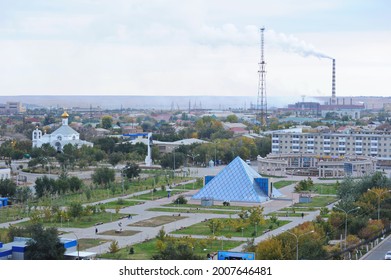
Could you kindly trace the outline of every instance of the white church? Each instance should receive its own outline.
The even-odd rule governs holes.
[[[80,134],[72,128],[68,126],[68,119],[69,115],[65,112],[61,115],[62,121],[62,126],[50,134],[42,134],[42,131],[37,128],[33,131],[32,136],[32,147],[35,148],[35,147],[40,148],[44,144],[48,143],[58,151],[56,152],[62,152],[64,146],[68,144],[76,145],[79,149],[83,145],[91,146],[92,148],[93,143],[86,141],[80,139]]]

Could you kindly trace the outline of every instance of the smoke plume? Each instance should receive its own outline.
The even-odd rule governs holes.
[[[304,57],[315,56],[313,57],[322,58],[333,59],[333,58],[317,50],[316,50],[314,46],[303,41],[292,35],[287,35],[283,33],[278,33],[272,30],[266,30],[265,35],[265,40],[268,44],[272,46],[280,49],[284,51],[298,54]]]

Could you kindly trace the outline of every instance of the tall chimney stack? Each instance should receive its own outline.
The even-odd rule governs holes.
[[[333,62],[332,67],[332,101],[334,105],[336,101],[336,83],[335,76],[336,72],[335,65],[335,59],[332,59],[332,64]]]

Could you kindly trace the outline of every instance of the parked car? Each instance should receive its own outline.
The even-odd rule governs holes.
[[[388,251],[385,255],[384,259],[387,260],[391,260],[391,251]]]

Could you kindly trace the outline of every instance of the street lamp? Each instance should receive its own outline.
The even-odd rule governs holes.
[[[49,179],[51,175],[51,168],[50,170],[51,166],[50,168],[51,165],[49,159],[46,157],[42,158],[45,160],[46,160],[48,167],[49,175]]]
[[[345,213],[345,230],[344,247],[346,251],[347,243],[347,219],[348,213],[349,213],[356,210],[360,209],[360,207],[357,207],[352,209],[348,211],[345,210],[341,208],[334,206],[334,208],[342,211]]]
[[[191,154],[188,154],[188,156],[192,158],[192,164],[194,167],[194,162],[195,158],[199,156],[199,154],[193,154],[195,153]]]
[[[380,220],[380,211],[381,195],[382,195],[388,192],[391,192],[391,190],[387,190],[386,192],[378,193],[372,190],[373,189],[369,189],[367,190],[375,194],[376,194],[376,195],[378,199],[378,207],[377,211],[378,213],[377,217],[378,215],[377,219]]]
[[[285,231],[288,233],[292,235],[296,238],[296,260],[300,259],[299,258],[299,238],[304,235],[309,234],[314,232],[314,230],[307,232],[300,235],[297,235],[289,231]]]

